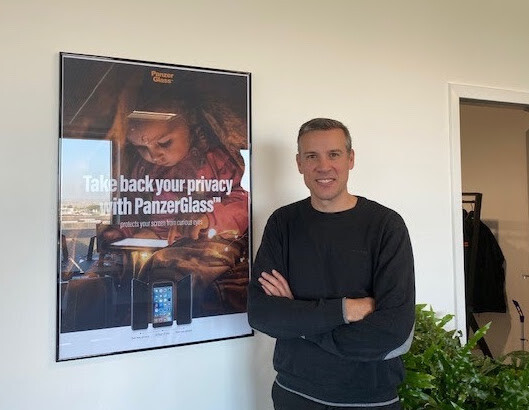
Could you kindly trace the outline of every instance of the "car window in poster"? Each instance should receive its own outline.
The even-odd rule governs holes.
[[[61,53],[60,168],[58,266],[58,319],[57,360],[64,360],[252,335],[247,319],[246,300],[250,258],[250,73],[237,72]]]

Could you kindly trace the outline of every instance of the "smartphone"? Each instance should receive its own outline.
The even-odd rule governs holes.
[[[137,279],[132,279],[131,286],[131,326],[133,330],[145,329],[148,327],[149,319],[149,305],[150,301],[149,294],[149,284]]]
[[[192,319],[192,278],[190,274],[177,282],[176,287],[176,320],[177,324],[187,324],[191,323]]]
[[[174,318],[173,290],[174,286],[172,281],[164,281],[162,282],[156,282],[152,284],[152,319],[153,327],[172,326]]]

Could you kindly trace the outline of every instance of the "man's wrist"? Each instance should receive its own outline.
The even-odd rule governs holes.
[[[344,323],[348,324],[351,323],[348,319],[347,316],[347,310],[346,303],[347,299],[348,298],[344,297],[342,299],[342,312]]]

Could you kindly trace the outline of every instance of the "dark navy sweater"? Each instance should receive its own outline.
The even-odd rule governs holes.
[[[405,374],[400,356],[409,348],[413,334],[415,303],[414,266],[410,239],[404,222],[397,212],[360,196],[355,208],[337,213],[324,213],[313,209],[309,198],[277,209],[268,220],[253,267],[249,290],[248,315],[252,327],[277,339],[274,355],[274,368],[278,373],[276,381],[282,387],[311,399],[333,405],[387,404],[397,400],[397,388]],[[257,280],[263,271],[269,272],[274,268],[287,279],[295,300],[266,295]],[[375,299],[376,310],[361,321],[350,323],[344,322],[343,297],[356,298],[370,296]]]

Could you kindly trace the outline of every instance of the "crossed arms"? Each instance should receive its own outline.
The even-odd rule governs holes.
[[[294,299],[288,283],[284,277],[277,270],[273,269],[271,273],[262,272],[258,280],[267,296],[284,297],[292,300]],[[356,299],[344,298],[343,303],[343,315],[345,320],[349,323],[358,321],[363,319],[375,310],[375,300],[371,297],[365,297]]]
[[[248,309],[250,325],[254,328],[275,338],[303,338],[328,352],[348,359],[362,361],[390,359],[404,353],[409,347],[413,333],[415,304],[415,295],[413,259],[409,237],[403,221],[399,216],[389,227],[383,238],[383,248],[378,257],[377,269],[373,274],[373,285],[372,294],[357,298],[343,298],[304,300],[295,297],[288,281],[288,268],[278,255],[282,255],[288,252],[279,235],[278,221],[271,218],[265,230],[265,234],[257,255],[249,288],[249,302]]]

